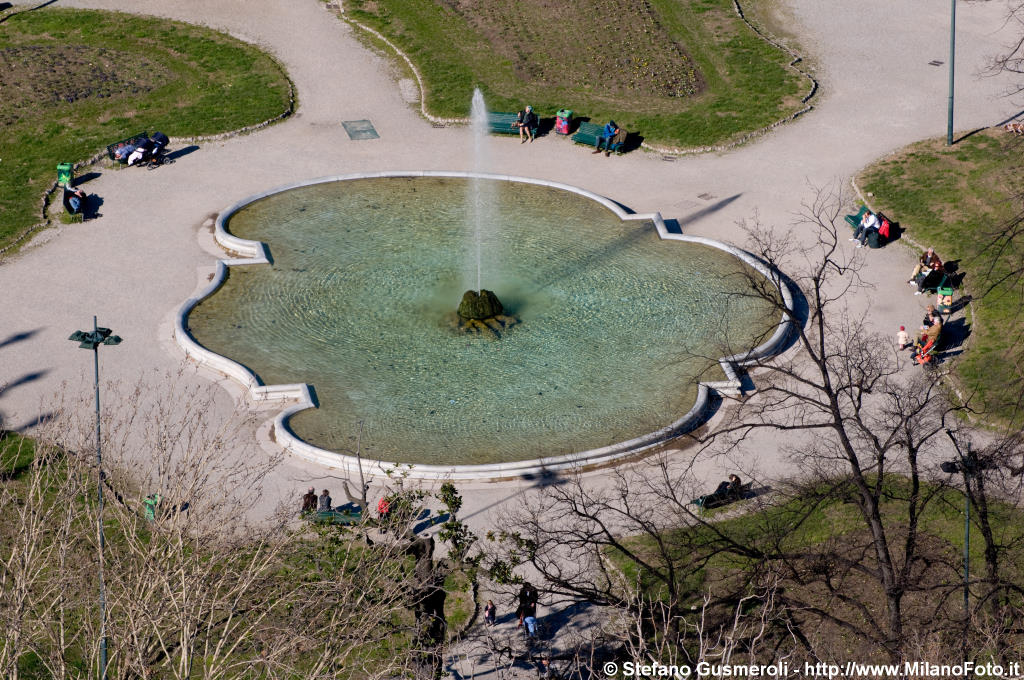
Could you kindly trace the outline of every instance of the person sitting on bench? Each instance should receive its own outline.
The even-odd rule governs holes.
[[[129,166],[146,159],[154,146],[153,142],[147,138],[143,138],[137,141],[137,145],[135,149],[128,157],[127,162]]]
[[[868,209],[863,216],[859,225],[855,231],[853,237],[849,241],[858,241],[857,249],[862,247],[867,243],[869,230],[879,231],[880,223],[876,215]]]
[[[933,263],[937,263],[940,268],[942,264],[941,258],[935,253],[932,247],[928,247],[926,251],[919,257],[919,262],[915,267],[910,278],[906,281],[909,285],[917,285],[917,278],[921,273],[936,268]]]
[[[134,139],[127,143],[119,143],[114,152],[114,159],[122,162],[126,162],[130,155],[136,150],[137,143]]]
[[[524,110],[518,112],[517,117],[516,126],[518,126],[521,143],[525,143],[527,135],[530,142],[534,141],[534,131],[539,125],[539,120],[537,116],[534,112],[531,106],[527,105]]]
[[[595,150],[592,154],[599,154],[602,150],[604,144],[606,156],[610,156],[613,144],[613,140],[619,132],[619,126],[611,119],[604,127],[602,134],[598,137]]]
[[[713,495],[725,498],[731,497],[735,499],[741,498],[743,489],[740,478],[735,474],[730,474],[727,480],[720,483]]]
[[[64,186],[64,203],[67,210],[70,214],[81,214],[84,209],[87,197],[84,191],[80,188],[76,189],[69,186]]]
[[[930,265],[931,269],[926,269],[919,273],[916,280],[917,289],[913,295],[921,295],[927,290],[937,289],[943,282],[945,278],[945,271],[941,262],[936,257]]]

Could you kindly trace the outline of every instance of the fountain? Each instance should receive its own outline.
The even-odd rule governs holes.
[[[312,384],[319,400],[291,408],[275,422],[275,440],[312,459],[346,467],[355,463],[341,455],[360,445],[363,459],[412,463],[425,474],[466,476],[498,472],[564,465],[579,454],[600,462],[661,440],[700,417],[707,391],[700,381],[733,378],[723,357],[751,350],[769,352],[784,334],[774,306],[745,293],[754,260],[721,243],[667,232],[659,215],[630,215],[614,202],[574,187],[537,180],[486,175],[486,111],[479,91],[473,97],[475,172],[374,173],[316,180],[249,198],[222,212],[215,238],[228,249],[254,258],[249,266],[226,266],[205,294],[182,307],[176,338],[190,355],[251,386],[254,396],[290,393],[287,384]],[[502,340],[484,343],[465,331]]]
[[[486,104],[481,91],[476,87],[471,102],[471,127],[474,143],[474,175],[470,178],[468,203],[472,206],[472,240],[474,244],[475,256],[476,287],[466,291],[463,295],[454,320],[454,327],[465,332],[484,335],[496,339],[500,338],[503,331],[519,321],[515,317],[503,314],[503,306],[493,292],[482,288],[482,236],[485,226],[494,228],[492,183],[485,181],[483,175],[487,169],[487,138],[489,133]]]

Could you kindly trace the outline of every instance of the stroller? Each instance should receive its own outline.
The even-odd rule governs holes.
[[[139,139],[136,148],[128,158],[128,165],[144,165],[149,169],[153,169],[161,165],[175,162],[163,155],[170,140],[163,132],[155,132],[152,136]]]

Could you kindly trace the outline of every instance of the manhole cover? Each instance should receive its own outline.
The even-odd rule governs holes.
[[[357,120],[355,121],[343,121],[343,126],[351,140],[359,140],[376,139],[380,137],[372,124],[369,120]]]

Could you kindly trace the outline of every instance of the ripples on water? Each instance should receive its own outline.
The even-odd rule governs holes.
[[[551,188],[494,181],[496,225],[483,235],[483,287],[495,290],[508,311],[523,320],[498,341],[458,335],[446,324],[465,288],[467,252],[475,247],[466,237],[466,180],[441,178],[391,179],[337,182],[295,189],[258,201],[233,216],[228,229],[238,236],[268,242],[274,264],[233,267],[223,288],[193,311],[188,322],[198,342],[251,368],[266,384],[304,382],[314,385],[322,407],[295,415],[290,424],[301,438],[326,449],[353,452],[359,422],[363,423],[363,455],[375,459],[436,464],[463,464],[528,459],[591,449],[646,434],[676,420],[694,404],[697,377],[722,379],[714,358],[753,346],[772,332],[777,321],[765,304],[738,295],[744,288],[737,259],[712,248],[659,240],[650,222],[625,222],[589,199]]]

